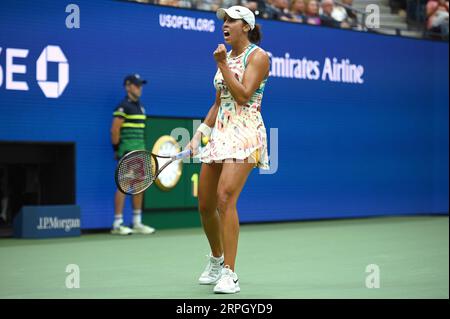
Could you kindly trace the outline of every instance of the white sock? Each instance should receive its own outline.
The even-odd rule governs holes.
[[[121,214],[119,215],[115,215],[115,219],[113,224],[113,228],[118,228],[122,223],[123,225],[123,215]]]
[[[134,210],[133,213],[133,225],[138,225],[142,223],[142,210],[138,209],[139,210]]]

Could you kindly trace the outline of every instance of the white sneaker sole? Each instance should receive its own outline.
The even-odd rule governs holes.
[[[147,232],[142,232],[134,230],[133,231],[134,234],[149,235],[155,233],[155,231]]]
[[[111,234],[114,235],[124,236],[128,236],[133,234],[133,232],[127,233],[122,233],[111,231]]]
[[[215,280],[213,281],[202,281],[200,280],[198,281],[200,285],[211,285],[215,284],[219,281],[220,277]]]
[[[236,287],[236,289],[232,290],[224,290],[214,289],[214,293],[219,294],[232,294],[240,292],[240,287]]]

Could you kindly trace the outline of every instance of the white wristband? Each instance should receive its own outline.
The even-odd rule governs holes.
[[[211,133],[211,129],[212,130],[209,126],[204,123],[200,123],[202,124],[198,127],[197,131],[201,132],[204,136],[210,137]]]

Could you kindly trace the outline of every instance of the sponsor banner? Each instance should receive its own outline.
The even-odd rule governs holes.
[[[73,205],[57,205],[53,206],[24,206],[14,220],[14,236],[20,238],[41,238],[62,237],[79,236],[81,228],[80,211],[79,206]]]

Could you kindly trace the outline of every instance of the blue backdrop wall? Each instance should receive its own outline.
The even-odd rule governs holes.
[[[261,174],[255,169],[240,199],[238,208],[242,222],[398,214],[448,213],[448,44],[271,21],[261,21],[264,37],[261,46],[272,55],[271,75],[266,88],[262,111],[268,131],[272,128],[272,174]],[[204,117],[214,99],[213,77],[216,69],[212,54],[218,43],[222,43],[221,22],[211,13],[107,0],[77,1],[80,11],[80,29],[66,28],[66,1],[0,1],[0,141],[71,141],[76,143],[76,199],[81,208],[83,228],[109,227],[112,221],[113,172],[115,167],[109,136],[112,111],[124,94],[121,87],[124,74],[138,72],[148,80],[142,100],[149,115],[193,117]]]

